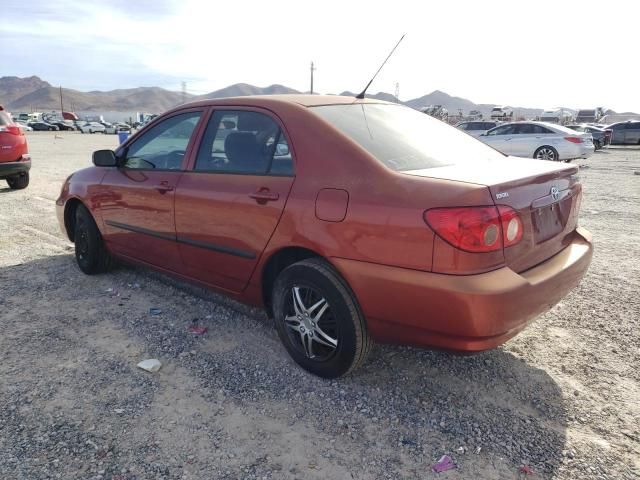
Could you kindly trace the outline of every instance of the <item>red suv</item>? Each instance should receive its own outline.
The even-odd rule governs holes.
[[[29,171],[31,167],[31,161],[29,156],[26,138],[20,127],[13,122],[9,114],[4,111],[0,108],[0,179],[5,179],[11,189],[23,189],[27,187],[29,183]]]
[[[471,352],[494,348],[520,332],[527,323],[562,299],[580,281],[592,258],[591,234],[577,226],[582,189],[575,166],[538,160],[508,157],[455,128],[405,106],[350,97],[309,95],[230,98],[186,104],[157,118],[114,151],[95,151],[94,166],[75,173],[64,183],[56,208],[62,229],[75,244],[76,259],[82,271],[91,274],[107,270],[114,257],[143,264],[219,290],[250,304],[264,306],[274,319],[280,338],[293,359],[306,369],[323,377],[336,377],[351,371],[365,359],[373,341],[406,343]]]

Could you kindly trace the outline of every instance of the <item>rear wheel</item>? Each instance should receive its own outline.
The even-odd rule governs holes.
[[[106,249],[101,235],[90,212],[83,205],[79,205],[76,210],[75,228],[74,232],[75,252],[76,259],[79,267],[85,274],[95,274],[107,271],[111,268],[113,263],[112,258]]]
[[[345,282],[331,266],[321,259],[313,258],[296,263],[283,270],[276,280],[272,294],[272,302],[277,330],[280,338],[291,357],[303,368],[316,375],[326,378],[335,378],[345,375],[354,370],[364,362],[372,346],[372,342],[367,332],[364,317],[353,294]]]
[[[25,172],[8,178],[6,180],[10,188],[15,190],[22,189],[26,188],[29,184],[30,177],[29,176],[29,172]]]
[[[533,158],[538,159],[554,161],[558,161],[559,157],[558,153],[553,147],[549,146],[542,146],[535,151]]]

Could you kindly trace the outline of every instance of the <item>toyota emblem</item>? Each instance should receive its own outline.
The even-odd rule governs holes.
[[[559,189],[555,186],[554,185],[551,189],[550,193],[553,200],[556,201],[559,199],[560,193]]]

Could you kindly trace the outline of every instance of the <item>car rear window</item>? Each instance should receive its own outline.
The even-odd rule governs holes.
[[[460,130],[430,116],[407,107],[389,104],[356,103],[349,104],[317,106],[310,109],[363,148],[389,168],[396,171],[404,171],[425,169],[502,157],[502,154]]]

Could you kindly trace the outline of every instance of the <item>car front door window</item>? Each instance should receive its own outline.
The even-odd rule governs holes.
[[[188,112],[173,116],[159,123],[146,132],[127,148],[123,167],[129,169],[136,169],[177,170],[181,169],[185,153],[191,137],[201,115],[201,112]]]

